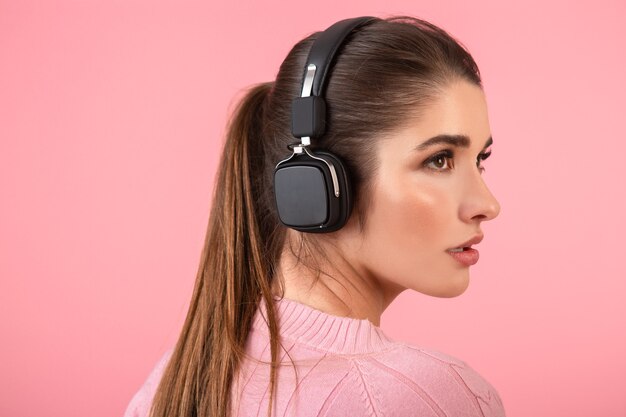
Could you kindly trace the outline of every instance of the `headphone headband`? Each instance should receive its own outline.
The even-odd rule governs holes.
[[[355,18],[346,19],[336,22],[318,36],[310,49],[304,70],[301,96],[293,100],[292,107],[292,134],[299,138],[321,137],[325,130],[326,107],[323,95],[327,75],[337,51],[348,35],[357,28],[377,19],[370,16],[364,16]],[[308,145],[308,139],[304,139],[303,144]]]
[[[311,63],[317,67],[313,81],[312,88],[312,95],[317,96],[322,96],[327,74],[337,51],[348,35],[355,29],[377,19],[369,16],[347,19],[337,22],[321,33],[314,43],[310,50],[305,68],[306,75],[306,69]]]

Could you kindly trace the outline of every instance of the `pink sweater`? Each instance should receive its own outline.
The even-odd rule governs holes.
[[[416,417],[504,417],[505,413],[502,402],[496,390],[465,362],[441,352],[411,345],[390,339],[383,331],[368,320],[334,316],[293,300],[284,299],[277,301],[282,342],[289,355],[279,346],[279,356],[285,364],[278,369],[278,384],[272,416],[325,417],[337,416]],[[242,365],[233,385],[232,405],[233,417],[266,416],[269,399],[269,367],[247,359]],[[171,349],[164,354],[128,405],[124,417],[146,417],[155,391],[167,361],[171,354]],[[246,347],[248,353],[264,361],[270,361],[269,337],[264,318],[257,311]],[[265,304],[262,299],[260,308],[266,315]],[[290,358],[298,363],[294,370]]]

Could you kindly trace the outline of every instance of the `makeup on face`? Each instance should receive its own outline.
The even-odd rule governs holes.
[[[468,287],[470,267],[479,261],[479,251],[471,245],[480,243],[483,235],[480,229],[481,223],[497,217],[499,205],[480,177],[485,167],[481,163],[488,157],[494,141],[488,123],[483,91],[470,86],[458,84],[450,88],[443,99],[432,105],[416,121],[391,132],[377,147],[378,168],[373,182],[371,203],[368,207],[368,219],[365,230],[353,235],[357,252],[353,254],[354,264],[367,276],[401,288],[410,288],[425,294],[440,297],[458,296]]]
[[[477,263],[479,259],[479,253],[477,249],[469,248],[465,247],[460,251],[455,251],[447,250],[446,252],[450,254],[455,260],[468,267]]]

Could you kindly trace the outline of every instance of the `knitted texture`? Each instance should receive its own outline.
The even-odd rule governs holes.
[[[285,298],[276,300],[282,346],[278,347],[281,365],[277,371],[277,383],[272,412],[272,417],[356,417],[506,417],[502,402],[495,388],[465,362],[444,353],[393,340],[369,320],[331,315],[299,302]],[[231,401],[232,417],[266,417],[269,400],[270,352],[266,305],[262,299],[256,313],[246,345],[246,351],[251,357],[242,362],[231,389]],[[165,366],[172,352],[171,348],[158,361],[142,386],[128,404],[124,417],[146,417]]]

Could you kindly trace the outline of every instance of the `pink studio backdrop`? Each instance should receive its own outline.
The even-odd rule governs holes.
[[[273,79],[284,56],[297,40],[340,19],[362,15],[409,14],[432,21],[458,37],[475,57],[484,78],[494,144],[483,175],[502,206],[498,219],[485,223],[480,262],[472,268],[470,285],[464,295],[446,300],[406,291],[384,313],[381,325],[390,336],[459,356],[486,377],[500,392],[509,416],[626,417],[626,370],[624,253],[624,128],[626,5],[623,1],[484,2],[391,0],[386,1],[246,2],[233,3],[165,1],[0,1],[0,11],[0,416],[119,416],[161,354],[175,342],[187,310],[209,212],[213,181],[226,119],[244,86]]]

